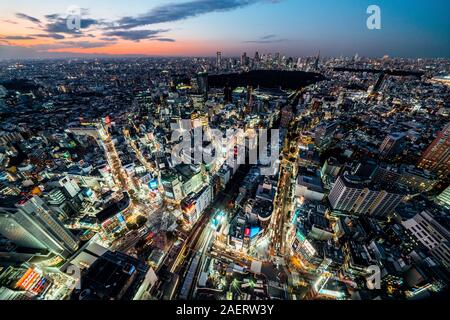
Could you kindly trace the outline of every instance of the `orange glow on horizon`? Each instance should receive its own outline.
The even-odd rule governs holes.
[[[125,54],[148,55],[175,55],[179,54],[200,55],[205,52],[214,50],[214,46],[205,44],[204,42],[184,41],[171,42],[145,41],[138,42],[126,41],[121,41],[105,47],[89,48],[67,48],[48,50],[51,52],[71,52],[75,53],[98,54],[127,55]]]
[[[77,53],[91,54],[132,55],[170,55],[174,56],[179,55],[203,55],[208,52],[215,52],[217,43],[194,40],[195,41],[177,41],[173,42],[147,41],[143,41],[137,42],[122,40],[103,47],[83,48],[57,48],[58,44],[64,44],[64,42],[81,42],[85,41],[95,43],[99,43],[104,42],[91,38],[86,38],[67,38],[62,40],[56,41],[52,39],[42,38],[38,38],[30,40],[7,40],[9,45],[27,47],[31,49],[35,48],[37,51],[46,52],[54,52]],[[48,46],[55,45],[55,48],[40,48],[40,46]]]

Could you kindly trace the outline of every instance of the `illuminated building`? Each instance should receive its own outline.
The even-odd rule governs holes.
[[[5,206],[0,207],[0,233],[14,243],[21,247],[41,249],[47,249],[56,254],[67,257],[78,249],[78,240],[63,226],[59,220],[55,218],[50,210],[42,200],[37,196],[31,197],[23,198],[14,205],[10,203]]]
[[[220,71],[222,64],[222,54],[221,52],[217,52],[216,61],[216,65],[217,69],[219,69]]]
[[[343,166],[336,158],[332,158],[327,159],[323,165],[320,173],[322,180],[324,184],[329,185],[329,176],[333,178],[333,177],[337,177]]]
[[[224,164],[220,169],[218,172],[218,175],[220,182],[222,188],[226,188],[225,187],[228,183],[231,177],[231,168],[226,164]]]
[[[183,215],[189,223],[194,224],[200,217],[206,208],[208,207],[212,200],[212,194],[210,186],[204,186],[198,193],[193,193],[183,200],[181,204],[181,207],[183,211]]]
[[[184,196],[186,196],[192,193],[198,192],[202,186],[203,181],[202,180],[201,167],[199,165],[180,164],[174,167],[178,173],[178,175],[181,179],[182,183],[181,189]]]
[[[118,251],[112,252],[107,250],[93,262],[85,272],[83,272],[80,280],[81,288],[73,291],[71,298],[73,300],[121,300],[119,299],[129,300],[133,299],[138,292],[139,288],[145,280],[145,278],[149,270],[149,266],[139,260]]]
[[[311,267],[318,267],[323,261],[323,257],[319,256],[317,250],[313,245],[311,241],[306,238],[304,228],[300,225],[296,225],[298,226],[294,229],[295,235],[293,238],[291,247],[294,254],[299,256],[303,262],[307,262]]]
[[[443,263],[446,268],[450,268],[450,247],[449,243],[450,237],[450,233],[448,229],[446,229],[444,222],[439,221],[428,212],[424,211],[405,221],[401,224],[412,233],[425,247],[429,249],[434,257]]]
[[[126,226],[126,218],[127,212],[130,206],[130,199],[128,193],[125,192],[123,199],[108,206],[96,214],[97,221],[101,226],[103,230],[106,235],[111,236],[115,233],[123,230]]]
[[[203,95],[206,100],[208,96],[209,87],[208,82],[208,73],[204,72],[200,72],[202,73],[198,73],[197,77],[198,89],[199,93]]]
[[[314,133],[315,145],[319,148],[326,148],[332,141],[335,132],[338,126],[338,122],[325,123],[327,122],[322,122],[315,128]]]
[[[391,213],[397,206],[400,203],[404,196],[400,194],[380,189],[370,185],[368,181],[364,181],[360,177],[344,174],[338,178],[329,195],[328,198],[333,209],[346,212],[357,214],[380,216],[385,216]]]
[[[435,83],[446,84],[444,85],[450,86],[450,75],[445,75],[443,76],[436,76],[431,79],[430,82]]]
[[[401,174],[399,179],[398,184],[408,187],[411,190],[417,192],[422,192],[427,191],[433,188],[437,181],[436,176],[429,172],[416,168],[413,166],[401,166],[400,170]]]
[[[450,171],[450,121],[437,136],[428,148],[424,152],[421,159],[418,164],[419,167],[436,173],[440,177],[447,177]]]
[[[324,191],[322,185],[321,179],[317,176],[298,175],[295,191],[296,196],[303,197],[308,200],[314,200],[321,201],[324,196]]]
[[[396,155],[400,152],[404,142],[405,134],[401,133],[392,133],[387,136],[383,141],[379,149],[380,155],[383,157],[391,157]]]
[[[177,173],[171,170],[166,170],[161,173],[160,178],[161,184],[164,190],[164,196],[166,200],[174,202],[178,202],[183,199],[182,186],[182,182],[181,182]]]
[[[438,197],[437,195],[437,200],[444,204],[445,206],[450,207],[450,186],[448,186]]]
[[[40,269],[33,267],[14,267],[10,266],[0,273],[0,288],[5,289],[9,289],[9,295],[11,300],[25,300],[32,299],[37,296],[44,297],[46,293],[52,285],[51,279],[43,275]]]
[[[260,239],[263,234],[262,230],[263,230],[258,220],[253,219],[251,215],[245,214],[241,211],[233,218],[230,224],[229,235],[228,239],[229,245],[233,246],[237,250],[246,250]]]
[[[335,299],[344,299],[349,297],[350,295],[347,290],[346,284],[333,277],[329,274],[321,274],[313,285],[313,289],[315,293],[326,298]]]
[[[293,117],[292,106],[284,106],[281,111],[281,115],[280,126],[283,128],[288,128],[289,125]]]

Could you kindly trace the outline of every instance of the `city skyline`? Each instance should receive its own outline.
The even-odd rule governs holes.
[[[11,5],[1,4],[0,59],[0,304],[11,300],[60,301],[109,301],[107,309],[119,301],[144,301],[146,310],[164,309],[164,313],[205,318],[219,316],[275,316],[287,311],[304,314],[303,306],[311,305],[316,319],[320,301],[400,301],[402,313],[418,301],[447,301],[450,287],[450,102],[449,3],[442,1],[368,1],[232,0],[78,1],[60,0],[52,5],[26,0]],[[345,304],[342,315],[361,314]]]
[[[394,57],[450,57],[450,23],[443,12],[448,12],[450,5],[445,1],[433,1],[428,3],[425,11],[421,1],[410,1],[406,4],[394,3],[387,1],[348,1],[339,4],[326,0],[315,3],[289,0],[235,0],[219,1],[203,0],[170,2],[157,0],[107,4],[103,0],[92,3],[88,1],[61,1],[50,6],[27,1],[13,4],[1,3],[0,59],[15,58],[46,58],[96,54],[101,55],[197,56],[214,56],[217,50],[222,52],[223,57],[238,56],[243,52],[281,52],[288,56],[302,56],[315,55],[320,51],[322,56],[352,56],[357,53],[361,56],[378,57],[386,55]],[[368,5],[377,4],[381,10],[381,30],[369,30],[366,25]],[[71,4],[81,8],[81,32],[67,29],[66,19]]]

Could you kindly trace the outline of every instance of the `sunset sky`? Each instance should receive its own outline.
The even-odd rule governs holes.
[[[450,57],[450,0],[409,1],[393,0],[317,0],[313,1],[301,0],[129,0],[125,1],[97,0],[69,0],[47,1],[23,0],[9,1],[1,0],[0,5],[0,58],[29,57],[44,57],[69,55],[73,53],[98,54],[140,54],[160,56],[211,56],[220,51],[226,56],[236,56],[245,51],[251,54],[255,51],[262,53],[278,51],[285,55],[300,56],[316,54],[320,50],[323,56],[334,56],[347,55],[380,56],[384,55],[412,57]],[[366,26],[367,15],[366,10],[370,4],[377,4],[381,9],[382,30],[369,30]],[[81,31],[69,30],[66,25],[67,11],[72,4],[82,8]]]

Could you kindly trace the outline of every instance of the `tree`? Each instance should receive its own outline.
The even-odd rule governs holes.
[[[138,227],[140,227],[144,226],[147,221],[147,218],[145,216],[139,215],[136,219],[136,223]]]
[[[139,228],[137,224],[135,223],[127,223],[126,225],[129,230],[135,230]]]

